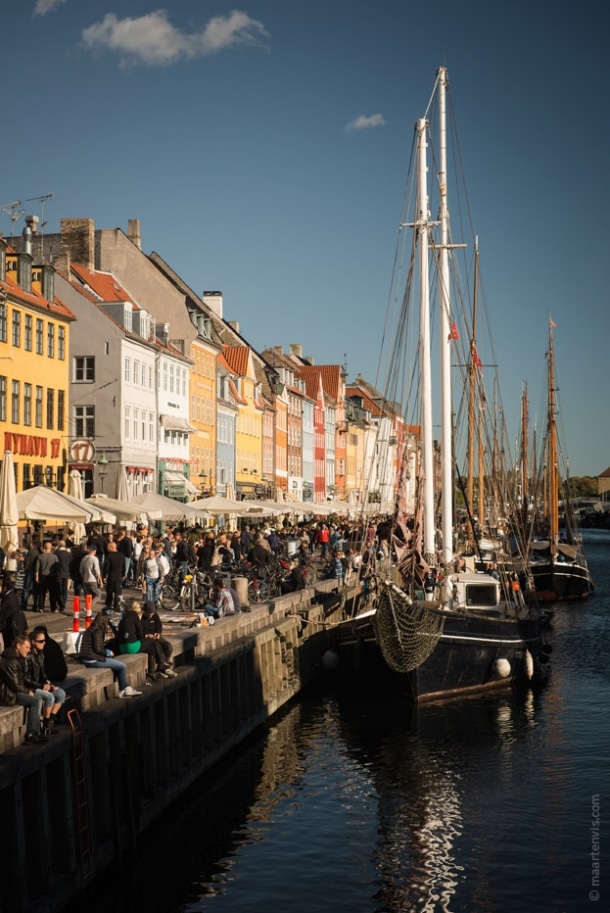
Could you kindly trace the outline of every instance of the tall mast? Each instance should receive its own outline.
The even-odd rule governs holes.
[[[417,200],[417,236],[419,251],[419,339],[421,371],[423,475],[424,508],[423,513],[424,539],[424,556],[427,562],[434,562],[435,541],[434,476],[430,335],[429,292],[429,201],[427,187],[427,120],[419,119],[416,126],[417,134],[418,165]]]
[[[475,258],[473,304],[472,333],[470,343],[470,354],[468,366],[469,392],[468,402],[467,457],[468,461],[467,472],[467,481],[466,492],[469,511],[474,512],[475,444],[475,440],[477,432],[476,391],[477,349],[476,345],[478,273],[478,239],[475,243]],[[473,530],[469,530],[469,543],[473,541]],[[479,491],[479,503],[481,498]]]
[[[522,397],[522,410],[521,419],[522,423],[521,436],[521,486],[522,508],[522,526],[524,535],[527,535],[528,521],[529,491],[529,480],[528,457],[529,435],[528,391],[527,381],[525,382]]]
[[[440,196],[440,244],[439,263],[440,281],[439,285],[440,305],[441,428],[441,520],[442,542],[442,563],[446,565],[450,562],[453,552],[453,487],[451,377],[451,353],[449,273],[449,218],[447,184],[446,96],[447,82],[447,69],[441,66],[437,72],[439,87],[438,103],[439,107],[439,165],[438,180]]]
[[[549,510],[549,532],[551,543],[551,553],[553,557],[556,553],[559,530],[558,500],[557,434],[556,421],[555,385],[554,364],[554,352],[552,328],[553,324],[549,317],[548,381],[547,449],[548,498]]]

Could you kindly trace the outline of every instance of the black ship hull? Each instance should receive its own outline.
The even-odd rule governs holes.
[[[549,561],[530,564],[530,571],[537,596],[544,600],[581,600],[587,598],[593,590],[593,586],[587,565],[576,562]]]
[[[447,699],[514,686],[526,686],[545,672],[548,658],[543,642],[541,622],[535,617],[523,620],[448,613],[436,645],[428,657],[416,668],[403,672],[390,668],[375,631],[374,614],[342,624],[337,645],[341,660],[357,677],[407,695],[417,703]]]

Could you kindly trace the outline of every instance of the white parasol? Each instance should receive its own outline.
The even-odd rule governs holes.
[[[16,491],[13,456],[11,451],[6,450],[4,456],[0,472],[0,545],[7,553],[19,547],[17,525],[19,517],[16,496]]]

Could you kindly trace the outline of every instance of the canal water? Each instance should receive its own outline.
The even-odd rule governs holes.
[[[401,700],[335,692],[331,687],[302,697],[192,789],[182,802],[140,841],[136,860],[126,857],[87,903],[88,913],[140,913],[433,913],[596,913],[610,909],[609,836],[605,823],[610,807],[610,532],[587,531],[587,552],[597,591],[586,604],[557,604],[551,631],[552,671],[547,685],[537,693],[513,694],[430,707],[411,713]]]

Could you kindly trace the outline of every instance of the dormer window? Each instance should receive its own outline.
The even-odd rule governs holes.
[[[126,331],[131,332],[133,323],[132,312],[132,306],[130,302],[125,302],[124,307],[124,327]]]

